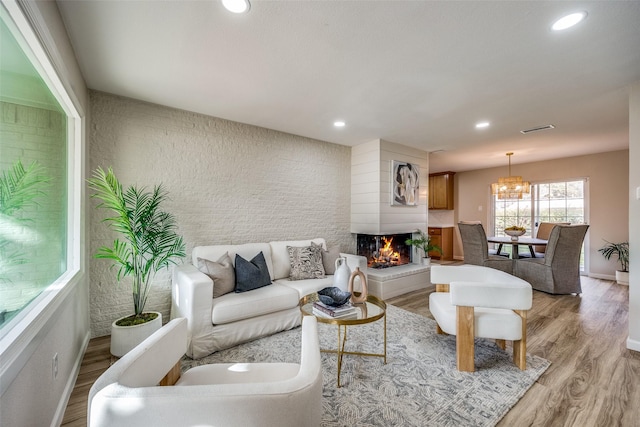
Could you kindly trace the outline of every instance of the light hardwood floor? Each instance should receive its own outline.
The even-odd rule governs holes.
[[[628,287],[618,285],[610,281],[582,278],[583,293],[579,296],[554,296],[535,291],[533,307],[528,316],[528,353],[544,357],[552,362],[550,367],[497,426],[522,426],[630,426],[640,426],[640,353],[625,349],[628,332]],[[87,396],[90,386],[110,364],[109,337],[92,339],[83,361],[80,373],[65,413],[62,426],[86,426]],[[428,291],[417,291],[387,300],[389,304],[432,318],[428,308]]]

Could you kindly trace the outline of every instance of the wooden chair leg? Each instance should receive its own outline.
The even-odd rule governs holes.
[[[475,368],[474,359],[474,307],[469,307],[457,306],[456,341],[457,367],[459,371],[474,372]]]
[[[449,284],[436,284],[436,292],[449,292]]]
[[[505,350],[506,348],[506,341],[501,339],[496,339],[496,344],[500,349]]]
[[[178,381],[181,376],[181,365],[179,360],[162,379],[159,384],[161,386],[173,386]]]
[[[520,316],[522,320],[522,338],[519,340],[513,342],[513,358],[514,364],[518,366],[522,370],[526,370],[526,311],[522,310],[514,310],[514,312]]]
[[[436,284],[436,292],[449,292],[449,285],[447,284]],[[438,324],[436,324],[436,330],[437,334],[448,335],[442,330]]]

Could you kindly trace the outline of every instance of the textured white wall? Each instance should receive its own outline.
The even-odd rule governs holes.
[[[350,216],[350,148],[257,127],[97,92],[91,92],[90,169],[113,167],[116,174],[125,187],[132,184],[150,186],[163,182],[171,199],[165,206],[176,218],[187,246],[188,260],[193,247],[198,245],[231,244],[325,237],[329,246],[338,245],[342,251],[353,252],[356,244],[349,230]],[[128,286],[115,284],[115,271],[109,268],[108,261],[91,259],[91,328],[93,337],[109,334],[111,321],[133,312],[131,296]],[[166,272],[156,280],[146,309],[159,311],[168,318],[170,303],[170,283]],[[101,221],[106,212],[92,208],[90,215],[92,255],[102,245],[110,245],[114,237]]]

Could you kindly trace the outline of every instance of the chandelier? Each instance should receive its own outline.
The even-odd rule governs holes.
[[[508,172],[509,176],[499,178],[497,183],[492,183],[491,186],[493,195],[497,195],[497,199],[522,199],[524,193],[530,193],[530,183],[526,181],[523,181],[521,176],[511,176],[511,157],[514,152],[505,153],[509,159],[509,167]]]

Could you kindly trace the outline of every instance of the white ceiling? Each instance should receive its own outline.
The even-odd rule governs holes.
[[[227,12],[218,1],[77,1],[57,0],[89,88],[312,138],[352,146],[380,138],[430,151],[445,150],[431,156],[431,171],[459,171],[506,165],[506,151],[514,151],[513,164],[628,148],[628,86],[640,80],[640,1],[253,1],[249,14],[237,15]],[[567,13],[582,10],[589,12],[586,21],[564,32],[551,32],[552,22]],[[525,136],[518,131],[548,123],[557,128]],[[473,125],[480,120],[491,121],[489,129],[476,130]],[[339,118],[348,123],[340,130],[331,124]]]

